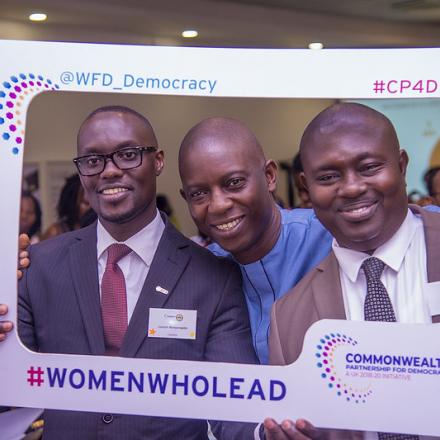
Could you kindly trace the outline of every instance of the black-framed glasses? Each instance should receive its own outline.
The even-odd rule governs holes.
[[[157,147],[150,146],[146,147],[142,146],[131,147],[123,148],[112,153],[106,154],[92,154],[79,157],[73,159],[79,173],[84,176],[92,176],[100,174],[104,171],[108,158],[113,162],[115,166],[122,170],[127,170],[139,167],[142,163],[143,151],[152,152],[157,151]]]

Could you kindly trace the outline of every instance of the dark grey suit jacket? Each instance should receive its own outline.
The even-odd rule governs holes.
[[[338,263],[333,251],[321,263],[308,274],[287,294],[275,303],[272,309],[271,324],[269,342],[270,364],[279,365],[287,365],[293,363],[301,354],[305,333],[312,324],[322,319],[346,319]],[[440,281],[440,214],[426,211],[418,207],[411,206],[412,210],[421,215],[423,219],[426,245],[428,282],[435,282]],[[342,430],[328,430],[328,440],[363,440],[363,432]],[[433,323],[440,323],[440,315],[432,316]]]
[[[247,311],[241,288],[241,275],[235,264],[218,258],[186,238],[167,221],[166,226],[130,322],[119,355],[125,357],[174,359],[252,363],[257,362],[252,344]],[[26,346],[33,350],[46,353],[62,353],[96,355],[104,355],[105,351],[101,315],[97,265],[96,224],[43,242],[30,248],[31,263],[19,285],[19,334]],[[44,439],[88,440],[108,439],[206,439],[206,421],[115,415],[110,423],[105,423],[103,414],[47,410],[45,414]],[[151,308],[161,308],[197,310],[197,340],[148,338],[146,331],[149,319],[149,310]],[[253,438],[253,425],[226,423],[213,423],[213,430],[218,438],[237,439]],[[155,290],[158,285],[168,290],[169,294],[165,295]]]

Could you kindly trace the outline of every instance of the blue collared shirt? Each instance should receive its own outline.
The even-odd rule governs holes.
[[[262,364],[268,364],[268,336],[270,320],[270,311],[273,303],[299,282],[304,275],[321,261],[331,250],[332,237],[319,221],[311,209],[301,209],[287,210],[281,209],[281,228],[280,235],[273,249],[261,259],[253,263],[240,266],[243,279],[243,286],[248,308],[254,346],[259,359]],[[215,255],[233,258],[230,254],[215,243],[208,247]]]

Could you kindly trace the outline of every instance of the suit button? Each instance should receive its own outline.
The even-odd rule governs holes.
[[[113,419],[113,415],[109,414],[105,414],[102,418],[102,420],[105,424],[109,424],[112,423]]]

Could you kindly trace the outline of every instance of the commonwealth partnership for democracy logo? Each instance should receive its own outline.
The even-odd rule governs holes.
[[[440,375],[440,357],[417,356],[404,354],[369,352],[362,352],[357,341],[347,335],[339,333],[330,333],[323,336],[316,346],[315,356],[317,360],[316,365],[326,386],[340,398],[352,403],[359,404],[365,403],[372,392],[372,385],[375,380],[392,380],[409,381],[416,375]]]
[[[316,358],[318,359],[317,366],[319,368],[321,376],[329,389],[335,392],[337,396],[343,398],[348,402],[361,403],[365,403],[367,398],[372,392],[370,385],[363,387],[356,387],[350,383],[350,377],[346,376],[346,372],[338,371],[335,364],[335,359],[341,347],[346,346],[354,347],[358,345],[357,341],[343,334],[337,333],[330,333],[321,338],[317,346]]]

